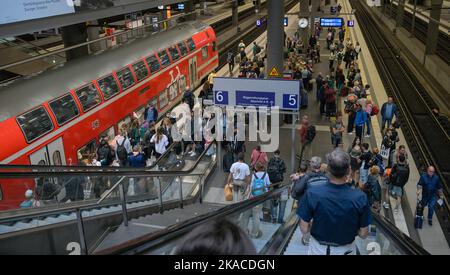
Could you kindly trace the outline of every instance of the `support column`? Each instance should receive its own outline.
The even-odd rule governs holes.
[[[258,12],[259,14],[261,11],[261,0],[256,0],[255,3],[255,8]]]
[[[190,0],[185,2],[185,11],[186,13],[190,13],[195,11],[195,6],[193,0]],[[192,13],[192,14],[186,16],[185,19],[191,21],[196,20],[196,13]]]
[[[64,47],[68,47],[72,46],[86,42],[88,37],[87,32],[86,23],[81,23],[79,24],[71,25],[69,26],[61,27],[61,32],[62,38],[64,45]],[[75,59],[89,54],[88,50],[88,46],[82,46],[72,50],[66,51],[66,59],[67,61]]]
[[[236,0],[234,0],[232,4],[232,22],[233,26],[238,26],[238,1]]]
[[[399,0],[398,2],[397,11],[396,24],[396,28],[398,28],[402,27],[403,17],[404,19],[405,4],[405,0]]]
[[[284,1],[274,0],[268,0],[268,9],[267,40],[268,43],[267,48],[267,67],[268,75],[274,66],[281,75],[283,72],[283,65],[284,31],[283,21],[284,15]]]
[[[432,20],[429,20],[427,36],[426,43],[426,48],[425,53],[428,54],[434,54],[436,50],[439,33],[439,24],[441,17],[441,13],[443,4],[443,0],[432,0],[431,2],[430,19]]]
[[[308,18],[309,16],[309,0],[300,0],[300,18]],[[300,29],[300,36],[303,42],[304,47],[305,46],[308,45],[308,30],[310,26],[308,26],[308,27],[304,29]]]
[[[98,26],[98,22],[99,21],[96,20],[88,22],[89,25],[87,26],[87,36],[89,41],[95,40],[99,38],[100,27]],[[97,52],[101,50],[101,46],[100,42],[94,42],[96,43],[89,44],[89,53],[93,53]],[[92,25],[92,26],[88,26],[90,25]]]

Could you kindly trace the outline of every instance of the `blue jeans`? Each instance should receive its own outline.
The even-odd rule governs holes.
[[[280,200],[278,206],[279,209],[277,222],[281,224],[282,222],[283,224],[284,218],[286,205],[287,201],[285,200]]]
[[[428,220],[432,220],[432,219],[434,212],[434,208],[437,202],[437,197],[434,195],[432,195],[432,196],[425,200],[423,200],[424,204],[424,206],[428,207]]]
[[[386,121],[388,125],[386,126],[389,127],[390,127],[392,122],[392,119],[394,118],[386,118],[382,116],[382,129],[386,128],[385,127]]]

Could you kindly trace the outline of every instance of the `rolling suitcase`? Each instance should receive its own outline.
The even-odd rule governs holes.
[[[424,208],[421,201],[418,201],[417,203],[415,217],[414,222],[414,226],[416,229],[420,229],[422,228],[423,220],[423,212]]]

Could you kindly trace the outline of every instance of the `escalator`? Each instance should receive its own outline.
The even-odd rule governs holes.
[[[0,212],[0,254],[68,254],[67,246],[71,243],[82,246],[84,242],[87,251],[93,251],[108,233],[117,228],[127,220],[137,219],[141,217],[181,207],[194,203],[203,192],[203,185],[215,168],[215,154],[208,154],[209,146],[196,158],[186,156],[179,160],[175,156],[171,146],[168,151],[157,160],[153,166],[141,169],[109,167],[38,166],[0,166],[0,180],[23,181],[32,181],[37,178],[44,179],[53,184],[57,184],[63,187],[52,201],[46,202],[44,207],[25,209],[18,209]],[[85,199],[79,201],[65,202],[59,198],[65,196],[59,194],[69,192],[67,182],[80,177],[86,180],[82,185]],[[95,188],[100,183],[108,186],[101,192],[101,196],[93,196]],[[80,235],[80,218],[82,222],[83,239]]]
[[[266,205],[275,197],[280,195],[287,186],[277,189],[273,190],[261,196],[235,204],[226,206],[175,224],[170,225],[160,229],[103,249],[96,250],[93,254],[134,254],[157,255],[173,255],[179,245],[183,242],[186,235],[198,226],[216,219],[227,219],[251,233],[253,229],[253,222],[257,220],[252,215],[254,208]],[[299,219],[295,212],[295,208],[286,207],[287,216],[286,221],[282,224],[261,221],[261,217],[256,217],[261,222],[259,228],[262,232],[261,236],[251,239],[259,255],[307,255],[309,249],[300,242],[301,232],[298,225]],[[371,229],[368,237],[363,240],[358,237],[355,241],[357,254],[364,255],[428,255],[426,251],[384,218],[373,214]],[[202,207],[209,208],[214,207],[214,205],[204,203]]]

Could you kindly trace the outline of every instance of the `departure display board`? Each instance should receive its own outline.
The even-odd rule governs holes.
[[[337,17],[332,17],[328,18],[320,18],[320,26],[323,27],[337,27],[339,28],[344,26],[344,22],[343,18]]]

